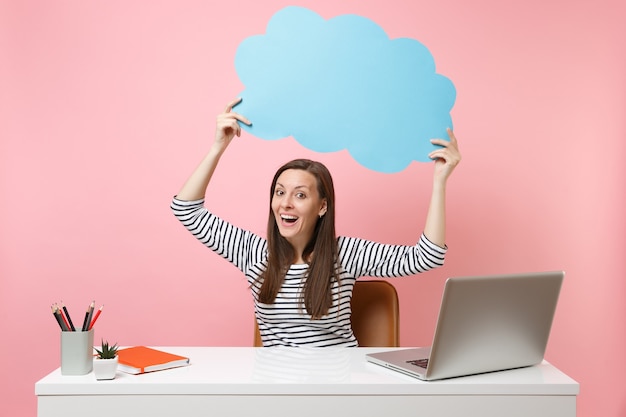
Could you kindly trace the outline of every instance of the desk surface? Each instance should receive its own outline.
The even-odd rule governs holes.
[[[192,365],[179,368],[139,375],[131,375],[118,371],[115,379],[108,381],[96,381],[92,373],[81,376],[62,376],[58,368],[34,384],[36,396],[151,395],[495,395],[576,396],[579,391],[579,384],[547,362],[532,367],[437,381],[425,382],[367,362],[364,354],[390,348],[353,348],[327,349],[224,347],[156,347],[163,350],[189,357]]]

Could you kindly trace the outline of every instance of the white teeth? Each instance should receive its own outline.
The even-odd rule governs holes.
[[[298,217],[297,216],[285,215],[281,215],[281,218],[285,220],[296,220]]]

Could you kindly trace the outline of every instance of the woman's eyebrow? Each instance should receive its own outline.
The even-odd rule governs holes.
[[[305,184],[301,184],[303,185],[298,185],[293,188],[296,189],[300,189],[302,188],[309,189],[309,186]],[[276,189],[276,187],[287,188],[284,185],[278,182],[277,182],[275,186]]]

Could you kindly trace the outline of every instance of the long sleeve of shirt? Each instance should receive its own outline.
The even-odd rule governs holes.
[[[356,346],[357,342],[352,332],[350,321],[351,310],[350,305],[354,284],[357,278],[364,276],[387,278],[408,276],[427,271],[443,264],[447,248],[442,248],[432,243],[422,234],[415,246],[384,244],[357,238],[338,237],[338,253],[339,282],[335,282],[332,287],[333,305],[327,315],[315,321],[303,309],[300,296],[309,265],[292,265],[287,272],[282,286],[273,304],[258,303],[258,295],[261,284],[260,278],[267,265],[267,241],[262,237],[233,225],[210,212],[204,206],[204,200],[184,201],[174,198],[171,207],[176,217],[200,242],[236,266],[246,277],[254,297],[255,313],[263,341],[265,346]]]

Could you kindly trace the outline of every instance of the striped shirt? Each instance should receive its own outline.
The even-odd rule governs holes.
[[[325,316],[314,320],[307,313],[301,301],[304,280],[308,269],[308,264],[293,264],[287,271],[284,282],[273,304],[260,303],[258,299],[261,283],[259,278],[267,266],[267,240],[258,235],[233,225],[204,208],[204,199],[193,201],[185,201],[174,198],[171,204],[172,211],[182,224],[203,244],[230,262],[243,272],[249,284],[254,299],[255,313],[264,346],[303,346],[320,347],[335,346],[356,347],[358,343],[352,331],[350,319],[351,313],[350,303],[354,284],[357,278],[365,276],[387,278],[414,275],[443,265],[446,249],[432,243],[422,234],[416,246],[389,245],[352,237],[338,237],[338,262],[339,282],[334,282],[332,288],[333,305]]]

